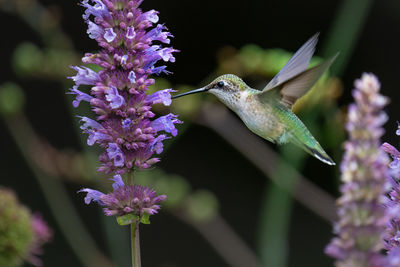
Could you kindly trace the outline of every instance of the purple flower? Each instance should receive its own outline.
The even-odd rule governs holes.
[[[73,105],[75,108],[79,106],[80,102],[83,101],[90,102],[93,98],[93,97],[74,88],[69,90],[71,91],[67,93],[71,94],[75,94],[76,96],[75,100],[73,100]]]
[[[169,73],[164,65],[157,66],[158,61],[171,62],[175,61],[173,54],[178,51],[170,47],[163,47],[160,43],[169,44],[172,36],[163,24],[156,25],[159,19],[157,11],[153,10],[144,13],[139,7],[143,0],[122,1],[112,0],[84,0],[80,3],[85,9],[83,17],[88,26],[87,32],[90,38],[95,39],[101,48],[98,53],[86,53],[82,60],[83,64],[95,64],[102,70],[96,72],[86,67],[71,67],[78,72],[75,76],[69,77],[75,82],[75,86],[70,90],[70,94],[76,95],[73,104],[76,108],[81,101],[88,102],[96,115],[96,120],[81,118],[83,132],[88,134],[88,145],[97,144],[105,150],[99,158],[102,164],[98,171],[111,172],[122,174],[137,169],[145,169],[158,162],[159,158],[152,158],[154,153],[160,153],[163,149],[162,141],[169,137],[158,132],[163,131],[172,135],[177,136],[177,130],[173,124],[181,123],[173,113],[157,119],[152,111],[152,105],[160,103],[169,106],[171,102],[170,89],[160,91],[150,95],[146,94],[147,88],[155,82],[149,75],[154,74]],[[87,85],[91,86],[90,92],[84,92],[77,89],[81,85]]]
[[[397,120],[398,128],[396,131],[396,135],[400,136],[400,122],[398,121]]]
[[[128,78],[131,84],[134,84],[136,81],[136,75],[134,71],[132,71],[128,74]]]
[[[163,150],[163,145],[162,141],[168,138],[166,135],[160,135],[155,139],[154,140],[152,144],[151,143],[150,149],[153,153],[154,150],[157,154],[160,154]]]
[[[103,38],[107,40],[106,41],[110,43],[110,42],[114,41],[117,36],[115,32],[114,32],[112,28],[109,28],[105,29],[105,31]]]
[[[96,39],[103,35],[104,34],[104,30],[101,27],[89,20],[88,21],[88,28],[87,32],[88,34],[91,39]]]
[[[172,92],[176,92],[175,90],[169,89],[163,89],[165,90],[161,90],[154,93],[153,94],[146,97],[146,100],[152,103],[153,104],[157,104],[161,103],[166,106],[169,106],[171,103],[171,97],[170,93]]]
[[[387,157],[380,148],[380,138],[385,131],[382,127],[388,116],[382,111],[387,102],[387,98],[379,94],[380,85],[376,77],[371,74],[363,74],[362,79],[356,80],[353,95],[356,101],[349,106],[348,117],[346,128],[349,134],[349,139],[345,144],[345,152],[341,166],[341,179],[343,183],[340,189],[342,195],[337,202],[338,208],[337,212],[339,217],[334,227],[334,231],[337,236],[331,240],[330,244],[326,248],[325,252],[336,259],[336,266],[347,266],[351,267],[362,266],[385,266],[386,258],[380,252],[383,248],[383,238],[386,226],[390,219],[390,215],[385,207],[385,200],[384,196],[388,187],[387,176],[388,178]]]
[[[91,189],[87,188],[84,188],[77,192],[86,192],[87,194],[84,200],[86,204],[90,204],[93,200],[93,202],[97,202],[98,204],[103,205],[103,204],[100,199],[101,196],[104,195],[103,193],[96,190]]]
[[[132,124],[133,123],[131,119],[128,118],[124,120],[123,119],[122,126],[125,131],[129,131],[130,128]]]
[[[148,32],[144,37],[149,39],[152,41],[160,41],[164,43],[169,44],[170,43],[170,39],[167,38],[173,36],[168,32],[163,32],[163,31],[165,28],[165,26],[161,24],[158,24],[155,28]]]
[[[133,26],[129,26],[131,27],[128,27],[126,35],[126,38],[130,39],[130,40],[134,38],[136,35],[136,33]]]
[[[34,213],[32,217],[32,226],[34,234],[34,237],[33,242],[29,250],[28,261],[35,266],[42,266],[42,262],[38,256],[42,254],[43,254],[43,245],[51,241],[53,236],[53,232],[52,231],[46,222],[43,218],[40,213]]]
[[[161,66],[157,67],[152,67],[151,70],[153,74],[160,75],[162,73],[170,74],[170,72],[166,70],[166,66]]]
[[[152,120],[151,127],[154,129],[158,132],[159,131],[164,131],[168,133],[170,133],[174,136],[178,135],[177,134],[177,129],[176,129],[174,124],[181,123],[183,123],[182,122],[178,120],[176,115],[170,113],[170,114],[160,117],[157,119],[153,121]]]
[[[397,247],[389,251],[388,255],[387,264],[384,266],[391,267],[395,267],[400,266],[400,247]]]
[[[121,107],[125,102],[125,100],[120,94],[119,96],[118,90],[116,87],[112,86],[109,91],[106,92],[106,100],[109,102],[112,109],[117,109]]]
[[[83,67],[71,66],[71,68],[72,68],[78,72],[76,76],[68,77],[74,81],[77,87],[82,84],[87,85],[94,85],[101,80],[100,79],[99,74],[94,71],[86,67],[82,66]]]
[[[96,4],[93,6],[89,4],[89,0],[83,0],[82,3],[82,7],[83,5],[86,9],[85,14],[84,12],[83,18],[86,20],[88,20],[89,16],[92,15],[96,17],[105,19],[110,17],[110,14],[107,8],[101,0],[92,0],[90,1]]]
[[[124,155],[118,145],[119,144],[113,143],[109,143],[107,150],[108,157],[113,160],[114,160],[114,165],[118,167],[120,167],[124,166]]]
[[[147,20],[153,23],[157,23],[159,19],[158,14],[157,16],[158,12],[154,10],[152,10],[147,12],[146,12],[140,15],[138,18],[139,21]]]
[[[158,204],[166,199],[166,195],[161,195],[157,196],[155,191],[147,187],[144,187],[140,185],[125,185],[120,175],[116,175],[110,180],[113,180],[113,192],[106,194],[100,192],[96,190],[85,188],[78,192],[86,192],[85,203],[88,204],[92,201],[97,203],[104,208],[104,213],[108,216],[123,216],[128,214],[132,214],[141,217],[145,214],[152,215],[156,214],[160,208]]]

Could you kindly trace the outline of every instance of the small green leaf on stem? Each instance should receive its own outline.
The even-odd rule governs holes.
[[[128,225],[136,223],[139,219],[139,217],[135,215],[131,214],[125,214],[127,215],[119,216],[117,218],[117,223],[120,225],[125,226],[123,225]]]
[[[140,222],[144,224],[150,224],[150,220],[149,217],[150,219],[150,214],[145,213],[142,217]]]

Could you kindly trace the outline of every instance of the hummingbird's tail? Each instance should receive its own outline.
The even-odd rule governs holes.
[[[303,135],[299,136],[294,135],[290,135],[289,139],[288,141],[298,146],[316,158],[325,163],[329,165],[336,165],[336,164],[329,156],[324,150],[318,142],[311,134],[307,129],[307,135],[309,135],[306,139],[301,137],[305,137]]]

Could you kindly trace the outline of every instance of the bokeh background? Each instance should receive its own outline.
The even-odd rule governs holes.
[[[170,200],[158,216],[154,216],[151,224],[141,228],[143,266],[169,267],[192,266],[273,266],[332,266],[333,261],[322,252],[332,236],[331,222],[334,218],[334,198],[338,197],[339,165],[330,167],[290,146],[278,147],[255,136],[245,129],[232,112],[227,110],[211,96],[196,95],[174,101],[171,108],[185,121],[177,138],[169,142],[160,162],[155,169],[145,173],[137,179],[167,193]],[[73,111],[71,107],[72,96],[65,94],[72,83],[66,76],[74,75],[68,65],[77,65],[84,53],[97,50],[97,43],[88,37],[78,1],[46,0],[0,0],[1,56],[0,88],[13,81],[22,91],[25,101],[19,114],[2,115],[0,144],[1,152],[0,185],[14,189],[23,203],[33,210],[41,212],[54,231],[53,241],[46,246],[42,258],[45,266],[129,266],[129,230],[118,226],[113,218],[106,218],[95,205],[85,206],[82,195],[76,193],[81,187],[111,188],[105,177],[95,173],[97,149],[85,146],[85,136],[79,133],[76,115],[88,110]],[[296,1],[292,0],[202,1],[159,1],[145,0],[141,7],[145,10],[156,9],[173,35],[172,45],[181,51],[176,56],[176,63],[168,65],[173,75],[159,77],[156,88],[175,88],[183,91],[203,85],[220,73],[238,73],[252,87],[261,88],[276,74],[294,51],[316,32],[321,32],[315,62],[341,51],[340,56],[330,71],[315,87],[306,100],[295,107],[297,113],[338,164],[341,160],[346,106],[352,101],[351,94],[354,80],[364,72],[373,72],[380,78],[383,94],[392,98],[387,110],[389,118],[383,140],[398,145],[395,134],[400,106],[395,104],[399,96],[400,2],[395,0],[380,1],[364,0],[316,0]]]

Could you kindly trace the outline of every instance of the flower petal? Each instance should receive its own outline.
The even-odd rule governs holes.
[[[107,28],[106,27],[105,32],[103,36],[105,40],[109,43],[110,43],[115,40],[115,39],[117,35],[113,30],[113,28]]]
[[[123,187],[125,185],[122,179],[121,175],[116,175],[112,178],[110,179],[115,182],[113,184],[112,186],[114,190],[120,187]]]
[[[146,100],[152,103],[153,104],[157,104],[162,103],[166,106],[169,106],[171,103],[172,102],[171,97],[171,92],[176,92],[175,90],[169,89],[165,89],[156,92],[146,97]]]
[[[92,201],[96,202],[101,205],[105,205],[103,203],[99,198],[105,194],[99,191],[87,188],[84,188],[78,191],[79,192],[86,192],[87,194],[85,198],[84,199],[86,204],[90,204],[91,200]]]
[[[112,85],[108,91],[107,89],[106,96],[106,100],[110,102],[110,105],[112,109],[116,109],[121,107],[125,102],[125,100],[120,94],[119,96],[119,92],[117,88],[113,86]]]
[[[151,127],[157,131],[164,131],[170,133],[174,136],[178,135],[177,134],[177,130],[174,125],[174,124],[179,123],[183,123],[177,119],[177,115],[170,113],[170,114],[160,117],[155,120],[151,122]]]

